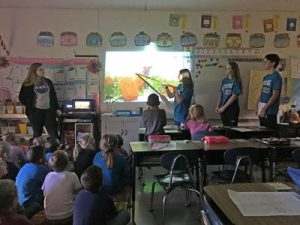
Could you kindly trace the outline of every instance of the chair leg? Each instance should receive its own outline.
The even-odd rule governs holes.
[[[184,206],[189,207],[191,204],[191,192],[190,191],[186,189],[186,205]]]
[[[150,203],[150,207],[149,211],[152,212],[153,210],[153,204],[154,194],[155,186],[157,182],[155,180],[152,184],[151,197]]]
[[[165,215],[166,209],[165,208],[167,197],[169,192],[166,192],[163,198],[163,215],[162,224],[164,225],[165,223]]]

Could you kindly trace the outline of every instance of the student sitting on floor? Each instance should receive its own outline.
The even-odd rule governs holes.
[[[123,139],[121,135],[117,134],[116,136],[117,140],[117,147],[115,148],[115,152],[122,155],[126,158],[128,157],[128,154],[124,148],[122,147],[124,143]]]
[[[41,189],[43,183],[46,176],[51,170],[43,164],[45,160],[44,159],[44,150],[42,146],[33,146],[28,152],[27,157],[29,162],[24,165],[20,170],[16,178],[16,187],[17,185],[19,204],[25,207],[24,213],[29,219],[36,213],[42,209],[43,209],[43,201],[44,197],[43,193]]]
[[[11,145],[7,142],[0,142],[0,158],[4,161],[5,161],[7,172],[8,173],[1,178],[4,179],[8,179],[15,180],[17,175],[19,171],[19,169],[13,162],[9,161],[9,156],[12,149]]]
[[[85,190],[81,190],[76,197],[74,204],[73,221],[73,225],[106,225],[104,224],[113,225],[127,225],[130,219],[129,213],[125,210],[121,210],[118,212],[112,200],[108,195],[102,188],[103,180],[102,170],[96,166],[91,166],[82,173],[81,180],[82,185]]]
[[[103,187],[108,193],[113,194],[118,193],[129,181],[129,174],[130,174],[128,165],[126,159],[120,154],[115,153],[115,149],[117,146],[117,139],[115,135],[105,134],[102,138],[100,144],[101,152],[97,153],[94,158],[93,164],[101,168],[103,173],[104,181],[104,185]]]
[[[16,213],[18,206],[18,195],[17,190],[15,184],[12,180],[0,180],[0,224],[7,225],[33,225],[33,223],[24,216]]]
[[[80,178],[84,170],[93,164],[93,160],[96,153],[95,148],[95,141],[92,135],[88,133],[87,134],[83,134],[79,139],[79,141],[73,152],[73,156],[74,162],[75,172],[79,178]]]
[[[142,126],[146,128],[145,137],[144,139],[147,140],[147,137],[152,134],[163,134],[164,132],[163,128],[166,124],[167,122],[166,117],[166,113],[164,109],[160,109],[159,107],[160,103],[158,95],[153,93],[148,96],[148,102],[147,100],[148,109],[143,112],[142,119]]]
[[[44,207],[46,218],[49,220],[50,224],[72,225],[73,207],[73,203],[74,195],[78,192],[81,187],[80,181],[75,173],[71,172],[65,170],[69,163],[67,155],[64,151],[60,150],[56,150],[52,155],[49,161],[53,172],[48,173],[43,184],[42,189],[45,197],[44,200]]]
[[[212,128],[209,122],[206,120],[203,106],[202,106],[198,104],[195,104],[191,106],[189,110],[189,114],[187,122],[185,123],[185,127],[190,130],[191,136],[193,140],[200,139],[204,136],[206,136],[204,134],[210,131],[212,131]]]

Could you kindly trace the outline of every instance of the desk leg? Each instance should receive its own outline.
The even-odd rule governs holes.
[[[196,184],[196,188],[199,192],[200,190],[200,182],[199,167],[199,162],[200,156],[197,152],[196,158],[197,156],[196,167],[196,182],[197,182]]]
[[[261,163],[262,177],[262,182],[266,182],[266,177],[265,168],[265,164],[266,154],[268,154],[264,151],[262,151],[261,156]]]
[[[207,185],[207,168],[206,157],[206,153],[207,152],[203,151],[203,155],[202,168],[202,174],[203,178],[202,185],[202,190],[203,192],[203,188]]]
[[[270,160],[269,165],[270,163],[269,168],[269,181],[272,182],[274,181],[274,176],[275,162],[276,148],[269,147],[271,148],[268,149],[269,153],[269,162]]]
[[[136,187],[135,189],[136,183],[135,185],[136,177],[136,171],[135,156],[133,152],[132,157],[132,190],[131,188],[132,192],[131,194],[132,200],[132,209],[131,207],[132,213],[132,224],[135,224],[134,218],[135,214],[135,198],[136,190],[135,192]]]

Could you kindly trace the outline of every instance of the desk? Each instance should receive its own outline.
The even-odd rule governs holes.
[[[189,159],[195,159],[196,181],[198,191],[199,189],[199,169],[198,162],[199,154],[201,147],[200,142],[195,142],[189,141],[187,144],[183,141],[172,141],[170,145],[158,150],[152,150],[147,142],[137,141],[139,142],[130,142],[130,146],[132,151],[132,220],[134,223],[135,203],[135,191],[136,171],[136,167],[143,166],[141,163],[146,157],[160,156],[168,152],[173,151],[190,156]],[[159,165],[157,161],[156,166]],[[150,165],[154,166],[155,164]]]
[[[177,127],[179,126],[173,125],[166,125],[164,128],[164,132],[166,135],[170,135],[172,140],[190,140],[191,138],[191,136],[189,130],[182,130]],[[143,141],[145,136],[146,128],[139,128],[138,131],[139,141]]]
[[[274,216],[258,217],[260,216],[254,217],[246,217],[241,214],[239,210],[229,197],[227,191],[228,189],[236,191],[243,191],[266,192],[276,191],[268,185],[263,183],[253,183],[249,184],[240,184],[218,185],[212,185],[204,187],[204,190],[210,201],[211,200],[222,213],[228,221],[224,224],[247,225],[298,225],[300,220],[300,216]]]
[[[279,136],[282,137],[295,137],[300,136],[299,129],[300,131],[300,124],[295,124],[283,123],[279,123],[278,126]]]
[[[224,127],[216,127],[214,130],[214,131],[222,133],[222,134],[231,138],[242,138],[246,139],[253,138],[258,138],[274,136],[276,131],[272,129],[269,129],[265,127],[257,126],[244,126],[232,127],[226,126]]]
[[[221,156],[223,160],[223,154],[226,150],[234,148],[238,148],[251,147],[262,150],[261,153],[261,157],[262,177],[263,182],[265,179],[265,169],[264,165],[265,155],[265,150],[269,149],[268,148],[265,144],[258,142],[253,141],[244,139],[232,139],[228,142],[230,143],[220,144],[209,144],[202,142],[201,143],[201,147],[204,151],[202,156],[203,158],[202,167],[203,181],[203,185],[204,187],[207,183],[207,164],[209,164],[210,163],[208,159],[209,155],[215,155],[219,154],[220,158]],[[222,162],[220,161],[215,161],[214,164],[222,164]]]

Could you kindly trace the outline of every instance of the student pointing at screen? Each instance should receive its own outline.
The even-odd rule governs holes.
[[[193,91],[194,86],[193,81],[191,76],[191,72],[187,69],[182,69],[181,71],[180,69],[178,76],[178,80],[182,83],[177,86],[178,87],[173,87],[173,91],[170,91],[167,85],[164,85],[166,91],[169,98],[175,98],[173,108],[173,113],[176,126],[177,125],[184,125],[185,122],[188,115],[189,108],[190,108],[194,90]]]

